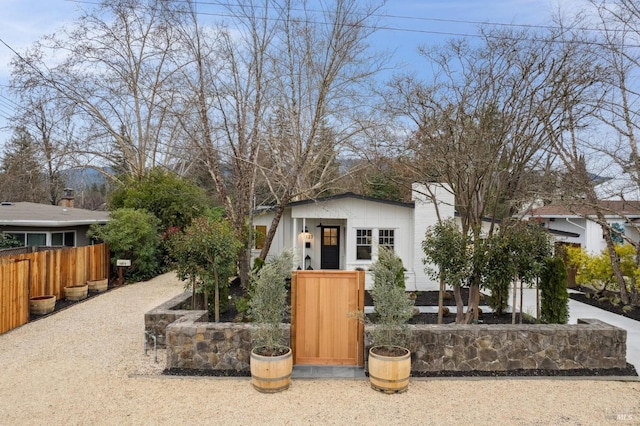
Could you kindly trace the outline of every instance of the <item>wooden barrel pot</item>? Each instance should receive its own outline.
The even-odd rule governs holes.
[[[33,297],[29,299],[29,310],[30,314],[37,315],[44,315],[53,312],[55,308],[56,299],[56,295],[45,295],[41,296]]]
[[[87,281],[88,289],[89,291],[96,292],[103,292],[107,290],[108,286],[108,279],[106,278],[104,279],[93,280],[89,280]]]
[[[411,354],[409,350],[405,348],[396,346],[374,346],[369,350],[368,367],[371,388],[388,394],[405,392],[408,388],[411,369]]]
[[[292,352],[290,347],[285,354],[277,356],[267,356],[258,354],[255,349],[251,351],[250,359],[251,381],[254,388],[260,392],[267,393],[274,393],[286,390],[290,386],[293,363]]]
[[[75,301],[83,300],[87,297],[88,293],[88,284],[80,284],[82,285],[77,285],[64,287],[65,296],[66,300]]]

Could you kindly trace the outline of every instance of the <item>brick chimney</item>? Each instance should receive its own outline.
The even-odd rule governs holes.
[[[70,188],[65,188],[64,191],[64,195],[60,201],[59,206],[67,208],[73,208],[74,206],[74,190]]]

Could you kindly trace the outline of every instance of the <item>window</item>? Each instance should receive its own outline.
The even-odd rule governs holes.
[[[356,229],[356,259],[361,260],[371,260],[372,244],[372,229]]]
[[[16,240],[21,242],[23,246],[54,246],[75,247],[76,245],[75,231],[64,231],[62,232],[9,232],[4,234],[13,236]]]
[[[47,246],[47,233],[39,233],[17,232],[9,232],[5,234],[13,236],[16,240],[21,242],[25,246]]]
[[[27,246],[45,246],[47,245],[46,241],[47,237],[46,233],[27,233]]]
[[[254,248],[257,249],[261,250],[264,246],[264,245],[266,238],[267,230],[267,226],[265,225],[256,225],[255,228],[255,235]]]
[[[325,246],[337,246],[338,244],[338,228],[328,227],[327,228],[323,228],[323,240],[322,244]]]
[[[75,232],[71,231],[65,232],[56,232],[51,234],[51,246],[58,246],[75,247]]]
[[[16,240],[20,242],[24,246],[25,246],[26,240],[26,234],[24,233],[4,233],[11,236]]]
[[[379,233],[379,246],[383,246],[388,248],[392,250],[394,250],[394,230],[392,229],[380,229],[378,233]]]

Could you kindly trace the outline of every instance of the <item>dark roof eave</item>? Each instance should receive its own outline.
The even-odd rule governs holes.
[[[415,205],[412,201],[411,203],[388,200],[348,192],[346,193],[338,194],[314,199],[310,199],[290,202],[285,206],[288,208],[303,205],[318,203],[335,200],[346,199],[355,199],[386,204],[409,208],[415,208]],[[276,206],[266,206],[259,209],[254,209],[254,213],[258,214],[275,210]]]
[[[501,219],[497,219],[485,216],[482,219],[483,222],[490,223],[501,224],[502,222],[502,220]],[[455,217],[459,217],[461,216],[459,212],[455,210],[454,215]]]

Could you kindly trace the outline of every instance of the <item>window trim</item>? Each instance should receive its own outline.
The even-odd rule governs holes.
[[[373,257],[373,228],[356,228],[356,260],[370,261]],[[360,247],[368,247],[368,258],[364,257],[360,257]],[[361,239],[368,239],[368,241],[362,242]]]
[[[383,247],[387,247],[394,251],[395,251],[395,228],[378,228],[378,246]],[[381,235],[386,232],[388,235]],[[383,242],[383,240],[387,240],[388,241]],[[392,242],[389,244],[389,240]]]

